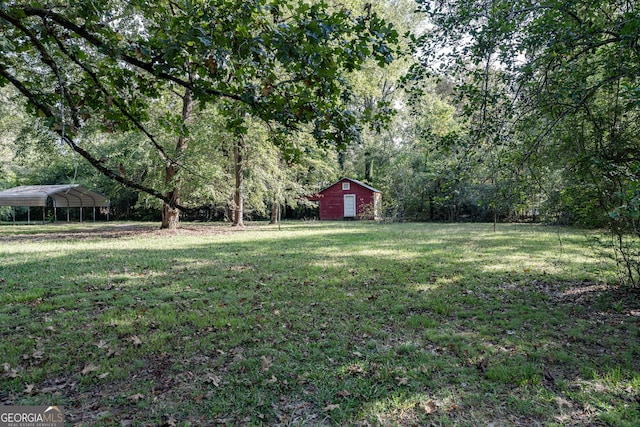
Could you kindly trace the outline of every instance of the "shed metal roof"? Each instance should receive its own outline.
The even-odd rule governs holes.
[[[0,191],[0,206],[46,206],[48,197],[52,199],[54,207],[106,207],[110,206],[110,201],[100,194],[89,190],[79,185],[42,185],[20,186],[11,189]]]
[[[374,192],[381,193],[381,191],[360,181],[350,178],[342,178],[344,179],[340,181],[347,180],[348,180],[357,184]]]
[[[380,193],[381,193],[381,191],[362,182],[351,178],[343,177],[345,178],[342,178],[338,181],[326,187],[319,191],[319,193],[321,193],[330,188],[344,181],[350,181],[359,185],[373,192]]]

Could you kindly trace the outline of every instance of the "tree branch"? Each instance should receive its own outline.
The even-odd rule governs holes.
[[[109,178],[119,182],[127,187],[141,191],[170,204],[172,202],[170,198],[165,196],[160,192],[152,188],[137,183],[122,176],[110,169],[106,167],[97,159],[81,147],[76,144],[72,137],[67,134],[63,135],[60,129],[57,132],[69,147],[86,159],[93,167]],[[56,112],[48,105],[41,102],[37,95],[24,86],[21,81],[11,74],[4,64],[0,63],[0,75],[6,79],[33,105],[47,117],[56,119]],[[176,203],[175,207],[185,212],[194,212],[201,208],[189,208]]]
[[[145,62],[135,57],[122,52],[118,52],[114,47],[105,42],[84,27],[80,26],[51,10],[29,7],[20,8],[26,16],[37,16],[46,21],[51,21],[72,32],[92,45],[105,51],[110,52],[110,56],[114,59],[121,60],[146,72],[162,79],[173,82],[185,88],[195,91],[193,83],[179,78],[171,74],[164,72],[152,62]],[[226,98],[247,103],[240,95],[233,94],[205,87],[204,92],[208,95]],[[0,9],[0,17],[8,21],[17,26],[20,21]]]

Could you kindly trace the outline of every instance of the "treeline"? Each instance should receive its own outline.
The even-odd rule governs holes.
[[[388,124],[381,131],[365,130],[361,141],[341,150],[319,145],[308,135],[300,134],[295,144],[303,148],[303,154],[295,159],[285,160],[280,150],[271,143],[265,130],[257,123],[248,130],[244,152],[244,214],[246,220],[271,220],[275,204],[281,206],[280,219],[314,218],[318,213],[304,198],[345,175],[366,182],[383,191],[383,214],[388,220],[409,221],[512,221],[575,224],[599,227],[607,226],[612,210],[620,201],[616,192],[598,188],[599,181],[585,182],[585,178],[567,174],[569,165],[561,155],[542,166],[535,157],[523,162],[527,146],[489,147],[474,139],[449,81],[421,80],[418,89],[394,82],[386,95],[396,109]],[[18,185],[78,183],[101,192],[112,200],[111,219],[160,221],[159,201],[148,195],[128,188],[98,172],[59,140],[59,136],[43,127],[41,120],[24,114],[20,98],[7,86],[2,90],[3,162],[0,184],[3,189]],[[204,221],[232,221],[234,208],[235,168],[233,136],[228,134],[214,107],[195,113],[190,124],[191,146],[183,161],[187,170],[182,183],[182,196],[198,209],[184,213],[185,219]],[[107,133],[97,130],[88,142],[94,144],[103,164],[118,174],[124,174],[152,187],[162,179],[163,165],[155,162],[138,132]],[[4,208],[3,219],[8,220],[10,212]]]

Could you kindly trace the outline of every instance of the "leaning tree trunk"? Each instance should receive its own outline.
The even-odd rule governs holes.
[[[243,136],[239,136],[234,146],[234,161],[235,185],[233,219],[233,226],[242,227],[244,226],[243,219],[244,212],[243,205],[243,180],[244,166],[243,168],[245,142]]]
[[[179,166],[176,162],[181,160],[186,152],[188,139],[186,135],[186,129],[183,128],[178,139],[176,146],[174,159],[166,159],[165,178],[165,185],[169,187],[173,186],[173,188],[167,191],[166,196],[171,202],[163,202],[162,211],[162,220],[161,229],[175,229],[179,226],[180,211],[175,207],[180,201],[180,185]],[[192,92],[187,88],[183,97],[182,120],[183,127],[190,121],[193,105]]]

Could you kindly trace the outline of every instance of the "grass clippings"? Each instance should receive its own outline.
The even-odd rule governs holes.
[[[596,256],[586,232],[529,225],[502,225],[495,234],[491,225],[336,223],[287,223],[282,226],[252,225],[240,231],[223,225],[188,225],[175,232],[159,231],[155,224],[89,224],[0,227],[0,405],[63,405],[69,425],[122,426],[277,425],[635,426],[640,424],[640,300],[637,293],[617,285],[614,265]]]

